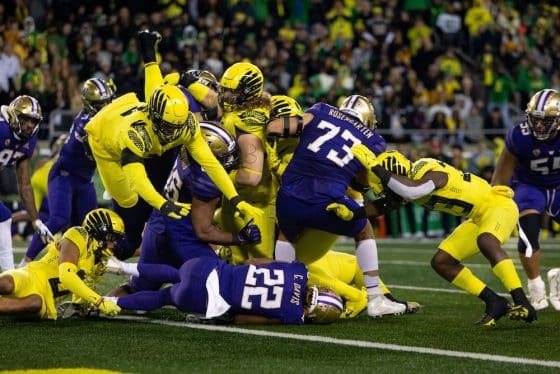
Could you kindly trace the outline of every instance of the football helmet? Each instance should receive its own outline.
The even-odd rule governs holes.
[[[238,106],[252,99],[260,97],[263,92],[264,78],[260,69],[256,66],[247,62],[240,62],[232,65],[225,71],[220,81],[220,105],[226,109],[231,105]]]
[[[124,222],[118,214],[108,209],[102,208],[91,210],[85,217],[82,226],[88,233],[93,238],[98,242],[98,247],[95,251],[95,262],[97,263],[103,256],[107,257],[119,251],[118,247],[122,244],[125,234],[125,229]],[[113,249],[113,253],[107,252],[105,253],[108,241],[115,241],[115,248]]]
[[[532,96],[527,106],[526,112],[528,125],[534,138],[540,141],[546,141],[552,139],[556,134],[559,128],[559,124],[558,119],[560,115],[560,93],[552,89],[543,89]]]
[[[12,100],[8,106],[2,106],[2,113],[9,123],[10,128],[17,140],[28,140],[36,134],[39,128],[39,125],[42,119],[42,110],[38,101],[33,97],[26,95],[21,95]]]
[[[411,161],[398,151],[392,150],[394,151],[387,151],[380,154],[377,158],[378,163],[388,170],[397,175],[408,176],[411,169],[412,165]]]
[[[336,321],[340,316],[344,308],[344,304],[342,298],[333,290],[327,287],[320,287],[312,285],[313,286],[308,286],[306,297],[306,303],[307,309],[306,321],[311,323],[320,324],[327,324]]]
[[[294,116],[298,116],[302,117],[304,113],[299,103],[291,97],[283,95],[275,95],[271,97],[271,101],[272,107],[270,113],[270,121],[278,118],[287,116],[290,117]]]
[[[344,100],[339,108],[341,111],[359,119],[363,124],[372,129],[375,129],[377,126],[377,121],[375,111],[373,105],[366,97],[359,95],[351,95]]]
[[[91,115],[96,113],[106,105],[111,102],[115,94],[115,86],[102,79],[96,78],[90,78],[84,82],[81,92],[81,98],[83,107],[85,112]]]
[[[239,161],[239,152],[237,144],[232,135],[226,130],[214,122],[208,122],[201,122],[200,127],[202,135],[208,144],[214,155],[223,166],[226,171],[230,171],[238,167]]]
[[[152,122],[152,127],[154,132],[163,143],[169,143],[179,138],[186,126],[189,114],[189,104],[183,92],[177,87],[173,85],[165,84],[156,88],[150,98],[148,105],[148,113],[149,117]]]

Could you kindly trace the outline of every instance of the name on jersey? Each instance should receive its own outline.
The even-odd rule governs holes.
[[[301,303],[302,285],[299,283],[294,282],[293,293],[292,298],[291,296],[290,303],[293,304],[298,305],[298,307]],[[294,281],[298,280],[302,280],[305,278],[299,274],[295,274],[294,277]]]
[[[373,131],[368,127],[359,121],[350,116],[347,115],[335,109],[330,109],[328,114],[333,117],[350,123],[359,131],[365,136],[369,138],[373,137],[374,135]]]

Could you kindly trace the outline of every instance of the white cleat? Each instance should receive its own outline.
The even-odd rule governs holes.
[[[549,300],[554,309],[560,311],[560,268],[556,268],[549,270],[547,274],[550,288]]]
[[[374,318],[381,317],[384,315],[401,315],[405,313],[406,309],[406,305],[400,303],[394,302],[382,295],[377,295],[370,298],[367,305],[367,311],[369,316]]]
[[[548,307],[548,302],[546,296],[546,291],[545,284],[540,276],[536,278],[528,281],[529,301],[530,299],[531,304],[536,310],[540,310],[544,309]]]
[[[121,275],[125,275],[126,273],[124,268],[122,265],[121,261],[117,259],[113,256],[112,256],[107,259],[106,267],[105,271],[110,274]]]

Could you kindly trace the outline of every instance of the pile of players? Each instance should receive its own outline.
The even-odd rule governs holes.
[[[398,152],[387,151],[385,141],[375,130],[377,122],[374,109],[367,97],[351,95],[338,107],[317,103],[304,113],[295,100],[283,95],[271,96],[263,91],[264,78],[258,67],[246,61],[228,67],[219,81],[209,72],[194,70],[162,76],[157,61],[158,32],[143,31],[137,34],[145,69],[145,103],[132,92],[116,97],[114,84],[94,78],[85,82],[82,94],[84,105],[48,175],[48,218],[44,224],[35,209],[27,168],[41,114],[38,101],[23,95],[2,109],[6,140],[5,166],[16,163],[21,197],[38,232],[26,254],[27,266],[0,274],[0,295],[0,312],[34,312],[45,318],[56,318],[55,299],[70,292],[82,311],[94,309],[111,316],[124,309],[151,310],[167,305],[211,319],[230,316],[235,323],[328,323],[340,317],[353,318],[366,309],[369,316],[397,315],[418,310],[418,303],[397,301],[379,279],[377,247],[369,217],[380,215],[407,202],[466,218],[463,223],[439,245],[431,265],[448,282],[480,298],[485,304],[485,314],[477,323],[492,327],[501,316],[531,322],[536,319],[536,310],[526,297],[512,261],[501,247],[517,225],[520,206],[522,243],[539,255],[534,217],[546,209],[528,204],[525,212],[520,202],[529,197],[507,187],[515,166],[515,186],[534,180],[534,174],[546,176],[547,188],[555,190],[549,176],[555,174],[553,154],[544,149],[539,155],[522,150],[548,146],[557,138],[560,94],[550,90],[538,92],[528,105],[528,120],[508,133],[507,147],[498,164],[494,185],[433,158],[411,162]],[[482,282],[462,262],[480,251],[513,299],[513,305]],[[95,292],[95,285],[107,269],[132,274],[131,281],[103,297]],[[98,209],[92,179],[96,167],[114,209]],[[331,250],[340,235],[355,238],[355,257]],[[551,275],[551,303],[560,309],[558,272]],[[5,260],[7,251],[0,247],[0,265],[5,271],[14,265]],[[371,189],[378,198],[364,201],[361,193]],[[135,254],[140,256],[137,263],[122,262]],[[54,243],[51,233],[64,231],[62,237]],[[46,256],[34,260],[48,241]]]

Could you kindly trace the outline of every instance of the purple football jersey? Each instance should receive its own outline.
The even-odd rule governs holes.
[[[516,157],[518,162],[513,174],[512,183],[516,182],[533,185],[541,187],[556,187],[560,185],[560,136],[548,142],[537,141],[532,135],[527,122],[523,122],[512,128],[508,133],[506,139],[506,148]]]
[[[84,128],[92,117],[83,111],[75,117],[66,142],[61,149],[60,155],[53,168],[57,170],[62,170],[71,175],[87,180],[91,180],[95,171],[95,162],[86,156],[83,140],[86,134]]]
[[[386,144],[383,138],[374,131],[363,124],[356,118],[347,114],[332,106],[322,103],[317,103],[307,111],[315,116],[306,126],[301,135],[300,143],[282,178],[282,189],[289,194],[307,202],[313,203],[342,198],[357,172],[363,169],[362,165],[354,156],[351,151],[352,146],[358,144],[364,144],[377,155],[386,150]]]

